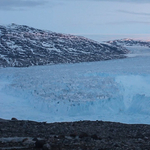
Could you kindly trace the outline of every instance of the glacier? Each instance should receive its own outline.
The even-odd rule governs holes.
[[[55,122],[85,120],[95,120],[112,121],[126,123],[135,123],[150,124],[150,53],[150,49],[136,46],[128,47],[130,50],[130,54],[128,54],[128,58],[122,59],[95,62],[71,64],[48,65],[44,66],[36,66],[24,68],[0,68],[0,118],[11,119],[9,118],[16,117],[17,119],[53,122]]]

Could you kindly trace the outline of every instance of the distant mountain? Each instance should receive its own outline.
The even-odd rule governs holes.
[[[115,40],[111,41],[107,41],[106,43],[108,43],[114,46],[140,46],[149,47],[150,49],[150,41],[145,41],[130,39],[126,38],[124,39]]]
[[[49,31],[41,30],[23,25],[12,24],[7,26],[0,26],[0,67],[24,67],[36,65],[56,64],[61,63],[69,63],[86,62],[106,60],[113,59],[124,58],[124,54],[128,53],[127,49],[117,45],[101,44],[92,40],[83,37],[64,34],[57,33]]]

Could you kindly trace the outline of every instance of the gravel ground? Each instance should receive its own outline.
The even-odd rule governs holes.
[[[53,123],[39,122],[19,120],[13,118],[9,120],[0,119],[0,150],[9,150],[25,149],[32,150],[36,149],[43,150],[150,150],[150,125],[136,124],[126,124],[110,122],[96,121],[85,121],[71,122]]]

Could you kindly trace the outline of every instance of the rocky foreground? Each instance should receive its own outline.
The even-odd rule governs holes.
[[[150,125],[135,124],[133,125],[117,123],[112,122],[94,121],[82,121],[74,122],[52,123],[40,122],[28,121],[24,121],[13,118],[12,120],[6,120],[0,119],[0,150],[25,149],[32,150],[36,149],[51,150],[129,150],[150,150]]]

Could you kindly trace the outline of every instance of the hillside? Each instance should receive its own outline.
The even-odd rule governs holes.
[[[118,45],[123,46],[139,46],[146,47],[150,48],[150,41],[134,40],[136,39],[124,38],[126,39],[121,39],[109,41],[105,42],[115,46],[120,46]]]
[[[92,40],[82,37],[76,36],[57,33],[49,31],[45,31],[22,25],[11,24],[7,26],[0,26],[0,66],[5,67],[24,67],[38,65],[54,64],[65,63],[71,63],[86,62],[106,60],[112,59],[123,58],[126,56],[122,55],[128,53],[128,50],[120,46],[114,45],[116,46],[111,46],[108,44],[101,44]]]

